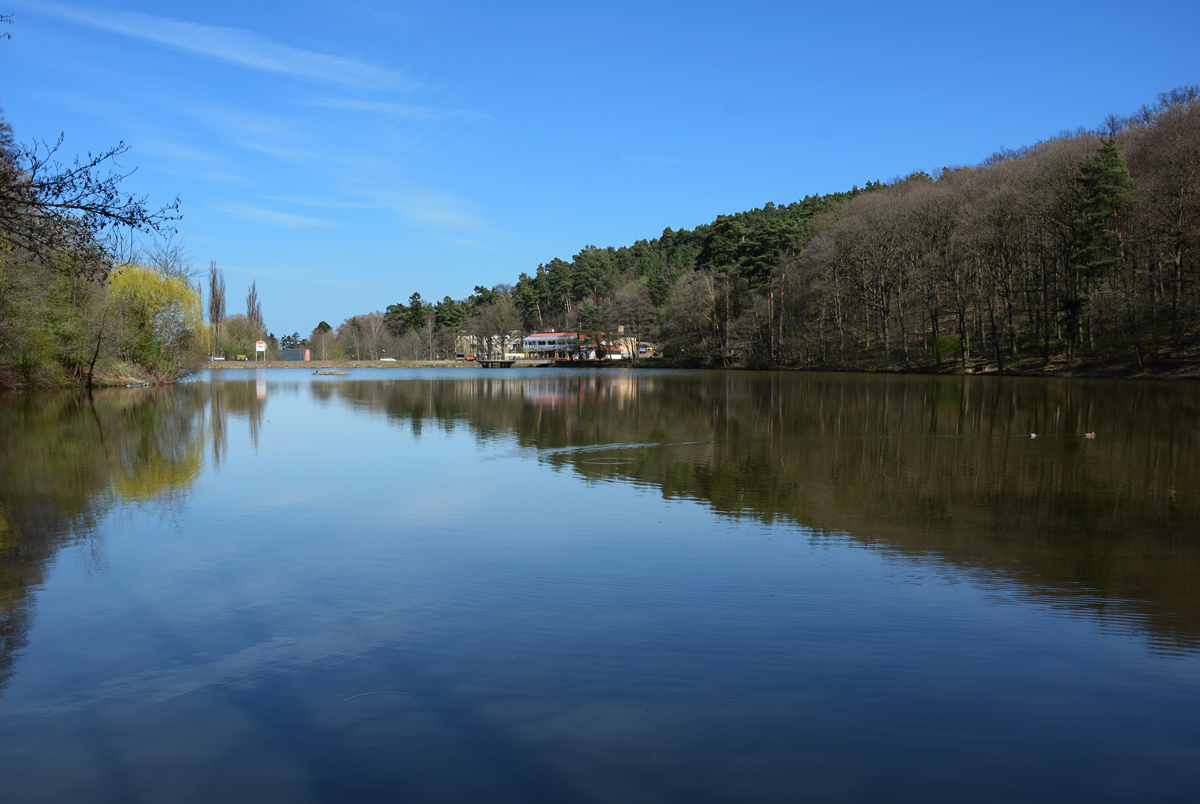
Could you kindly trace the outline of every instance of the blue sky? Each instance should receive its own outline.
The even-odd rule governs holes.
[[[410,3],[369,0],[150,3],[139,0],[0,0],[0,13],[12,13],[11,40],[0,41],[0,103],[19,141],[65,137],[67,154],[100,150],[123,139],[131,148],[123,163],[139,168],[126,187],[159,203],[182,198],[181,233],[192,260],[203,269],[213,259],[226,274],[229,313],[241,311],[249,283],[255,280],[268,328],[281,335],[383,308],[418,291],[428,300],[465,297],[476,286],[510,282],[556,256],[568,259],[586,245],[619,246],[734,212],[947,165],[973,164],[1000,148],[1024,145],[1082,126],[1095,128],[1108,113],[1130,113],[1172,87],[1200,82],[1200,60],[1186,37],[1200,29],[1200,4],[1192,2],[882,3],[533,3]]]

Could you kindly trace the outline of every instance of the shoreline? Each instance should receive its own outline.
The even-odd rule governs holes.
[[[452,360],[405,361],[376,361],[366,360],[344,361],[281,361],[205,361],[197,371],[209,369],[220,370],[236,370],[269,368],[292,369],[381,368],[436,368],[475,367],[474,363]]]
[[[567,363],[550,366],[535,361],[514,367],[644,369],[736,371],[760,370],[765,371],[945,376],[952,377],[1006,377],[1186,382],[1200,380],[1200,361],[1189,356],[1173,358],[1146,358],[1144,367],[1130,362],[1053,360],[1049,366],[1025,360],[1006,365],[1001,373],[996,362],[980,361],[971,363],[966,371],[946,366],[939,370],[932,367],[886,368],[863,365],[851,366],[778,367],[765,369],[699,367],[672,365],[659,358],[644,359],[635,365],[623,360],[610,363]],[[403,361],[276,361],[205,361],[187,376],[194,377],[209,369],[216,371],[270,369],[322,371],[372,368],[377,369],[478,369],[485,368],[472,361],[450,360]],[[144,387],[174,384],[145,378],[133,366],[122,365],[97,375],[96,388]],[[15,383],[0,383],[0,391],[65,390],[87,388],[83,382]],[[502,368],[487,371],[506,371]]]
[[[995,361],[972,362],[965,371],[956,368],[879,368],[867,366],[823,366],[807,368],[779,367],[761,370],[768,371],[903,374],[947,376],[1032,377],[1074,379],[1158,380],[1175,381],[1200,379],[1200,362],[1189,358],[1148,358],[1144,367],[1128,363],[1109,361],[1056,360],[1047,365],[1018,361],[1014,364],[1006,364],[1002,373]],[[221,370],[272,369],[308,369],[315,370],[369,368],[399,369],[428,368],[484,368],[473,361],[449,360],[405,361],[356,361],[222,361],[206,362],[196,372],[208,369]],[[561,364],[561,367],[580,368],[589,367],[608,368],[702,369],[722,371],[758,370],[739,367],[720,368],[671,365],[652,358],[634,364],[624,361],[600,364],[579,363]],[[544,367],[557,368],[531,361],[531,365],[517,365],[516,368]]]

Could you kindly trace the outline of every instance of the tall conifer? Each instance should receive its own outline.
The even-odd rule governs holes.
[[[1076,220],[1078,235],[1072,261],[1085,276],[1094,277],[1120,266],[1124,263],[1122,224],[1126,207],[1134,191],[1134,184],[1125,160],[1112,138],[1108,138],[1094,157],[1079,163],[1086,195],[1080,206],[1080,218]]]

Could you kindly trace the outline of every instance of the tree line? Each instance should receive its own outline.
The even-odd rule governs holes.
[[[417,292],[387,308],[277,339],[266,329],[255,284],[249,286],[245,313],[226,315],[224,277],[210,264],[205,311],[196,272],[172,238],[179,202],[155,209],[120,188],[127,175],[112,169],[125,144],[65,164],[57,157],[62,142],[19,145],[0,116],[0,385],[86,383],[127,371],[156,380],[171,380],[196,369],[204,356],[253,355],[255,341],[265,340],[272,355],[280,348],[308,345],[314,359],[453,358],[464,334],[478,352],[504,352],[503,338],[513,332],[569,329],[596,339],[615,333],[653,344],[671,365],[928,370],[1032,370],[1058,362],[1110,361],[1135,371],[1193,358],[1200,341],[1196,251],[1200,233],[1200,90],[1193,86],[1166,92],[1131,116],[1110,116],[1099,129],[1072,131],[1020,149],[999,151],[976,165],[925,173],[719,217],[715,221],[617,248],[587,245],[569,259],[554,258],[506,284],[478,287],[464,300],[427,301]],[[157,237],[149,248],[135,249],[133,236]]]
[[[491,288],[478,285],[465,301],[446,296],[439,302],[427,302],[415,291],[406,302],[391,303],[386,310],[352,316],[335,329],[322,321],[305,340],[296,333],[289,338],[314,348],[314,359],[378,359],[383,354],[430,359],[453,356],[457,337],[465,335],[483,351],[499,352],[499,338],[507,333],[558,330],[580,331],[593,337],[622,330],[631,337],[657,338],[669,329],[670,303],[678,295],[676,285],[705,268],[727,222],[736,218],[763,222],[753,239],[744,239],[764,253],[800,248],[811,219],[821,210],[884,186],[876,181],[847,192],[811,197],[782,208],[769,203],[764,209],[722,218],[689,231],[666,229],[661,237],[620,248],[587,246],[568,261],[556,258],[538,266],[534,275],[522,273],[515,284],[499,284]]]
[[[1033,370],[1055,362],[1110,361],[1138,370],[1171,359],[1190,359],[1200,342],[1200,304],[1196,252],[1200,234],[1200,90],[1190,85],[1164,93],[1129,117],[1110,115],[1099,129],[1067,132],[1029,146],[999,151],[976,165],[944,168],[936,177],[923,172],[779,206],[772,203],[689,229],[665,229],[661,236],[618,248],[586,246],[568,260],[555,258],[490,291],[479,286],[468,300],[426,303],[418,293],[377,313],[355,317],[322,335],[327,351],[370,358],[386,348],[429,357],[450,352],[456,332],[487,337],[503,327],[596,333],[617,331],[656,344],[674,365],[929,370]]]
[[[314,360],[377,360],[385,358],[416,360],[453,359],[462,338],[465,334],[481,353],[499,353],[504,351],[504,338],[525,328],[524,321],[513,299],[513,288],[507,285],[498,285],[492,288],[476,286],[473,293],[464,300],[455,300],[448,296],[437,302],[426,302],[419,292],[412,293],[407,301],[389,305],[385,310],[352,316],[335,327],[322,320],[305,339],[296,332],[280,341],[282,346],[306,346]]]
[[[759,307],[747,329],[749,350],[769,343],[762,325],[782,320],[779,359],[818,365],[942,366],[948,362],[964,370],[981,359],[1002,371],[1014,365],[1046,365],[1055,359],[1123,362],[1144,369],[1151,360],[1192,354],[1200,334],[1195,293],[1197,240],[1200,235],[1200,91],[1190,86],[1163,95],[1131,117],[1110,117],[1100,131],[1079,131],[1015,151],[998,152],[979,166],[944,171],[936,178],[918,173],[833,209],[815,221],[809,241],[794,260],[780,259],[770,287],[786,301],[779,314]]]

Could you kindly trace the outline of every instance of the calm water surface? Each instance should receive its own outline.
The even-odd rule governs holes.
[[[298,370],[216,372],[178,388],[0,396],[0,797],[7,802],[637,801],[1194,802],[1200,792],[1200,388],[1191,384],[785,374],[356,369],[349,377],[320,377]]]

